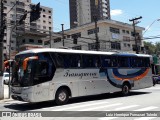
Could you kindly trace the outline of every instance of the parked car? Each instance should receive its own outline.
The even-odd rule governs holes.
[[[8,85],[9,81],[9,73],[5,72],[4,71],[2,79],[4,83],[4,84]],[[11,79],[11,78],[10,77],[10,79]]]

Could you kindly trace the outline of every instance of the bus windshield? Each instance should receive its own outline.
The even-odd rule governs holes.
[[[13,75],[12,73],[12,78],[11,82],[12,86],[28,86],[32,84],[30,77],[31,75],[32,64],[32,60],[29,61],[27,66],[27,70],[25,72],[23,68],[23,63],[24,59],[26,59],[28,57],[34,56],[34,54],[28,53],[30,54],[25,54],[17,55],[15,58],[15,62],[13,66],[12,67],[12,71]]]
[[[12,86],[19,86],[24,87],[36,85],[38,84],[52,80],[55,70],[56,70],[50,55],[49,53],[39,53],[37,54],[33,54],[17,55],[15,60],[16,62],[14,67],[13,68],[13,72],[14,74],[12,76]]]

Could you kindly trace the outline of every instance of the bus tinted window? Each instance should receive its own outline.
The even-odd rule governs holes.
[[[102,63],[102,67],[117,67],[117,57],[113,56],[101,56]]]
[[[130,67],[130,61],[128,57],[118,57],[118,67]]]
[[[83,63],[83,67],[86,68],[100,67],[101,65],[100,56],[94,55],[82,55]]]
[[[134,67],[150,67],[150,62],[149,58],[141,57],[135,57],[131,58],[131,66]]]
[[[81,67],[82,66],[81,59],[81,55],[80,54],[76,54],[62,53],[55,53],[51,55],[53,56],[52,57],[56,59],[55,61],[57,69],[58,68],[74,68]]]
[[[35,62],[35,69],[34,67],[35,71],[34,84],[40,83],[52,80],[53,76],[54,76],[55,68],[54,64],[49,53],[38,53],[38,60],[39,61]]]
[[[81,67],[81,56],[78,54],[63,54],[64,64],[64,68],[74,68]]]
[[[63,54],[59,53],[52,53],[52,58],[55,58],[55,63],[57,68],[63,68],[64,67],[64,63]]]

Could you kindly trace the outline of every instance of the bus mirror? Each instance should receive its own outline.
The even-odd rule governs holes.
[[[27,69],[28,61],[31,60],[37,60],[38,58],[38,56],[32,56],[34,57],[29,57],[24,59],[23,64],[23,70],[26,70]]]
[[[23,64],[23,70],[25,71],[27,68],[27,64],[29,60],[29,58],[25,58],[27,59],[24,59]]]

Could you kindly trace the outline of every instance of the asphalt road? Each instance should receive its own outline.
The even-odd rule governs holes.
[[[133,113],[131,112],[139,111],[143,111],[143,113],[150,112],[160,111],[160,84],[153,87],[134,91],[132,91],[130,96],[123,97],[120,93],[108,94],[93,96],[77,98],[71,99],[67,105],[60,106],[56,106],[54,102],[53,101],[49,102],[45,102],[34,104],[24,103],[26,102],[15,101],[1,102],[0,105],[0,110],[3,111],[19,111],[21,112],[34,111],[36,112],[43,111],[42,114],[47,114],[53,117],[50,117],[46,118],[46,117],[41,118],[35,117],[37,118],[32,118],[24,117],[23,119],[29,120],[27,119],[46,120],[71,120],[69,119],[78,120],[129,120],[160,120],[160,115],[158,118],[157,116],[152,114],[152,116],[150,117],[143,116],[135,117],[136,116],[130,117],[124,117],[110,116],[108,114],[111,110],[113,114],[118,112],[116,111],[126,111],[123,113],[127,113],[126,115]],[[15,120],[22,120],[21,116],[17,118],[2,117],[0,120]],[[59,117],[61,116],[65,115],[63,116],[70,116],[68,117]],[[105,115],[108,115],[109,117],[105,117]],[[59,112],[54,112],[54,111],[58,111]],[[69,111],[70,112],[65,112],[65,111]],[[58,117],[54,117],[55,116],[60,116]],[[75,116],[79,116],[80,117],[75,117]]]

